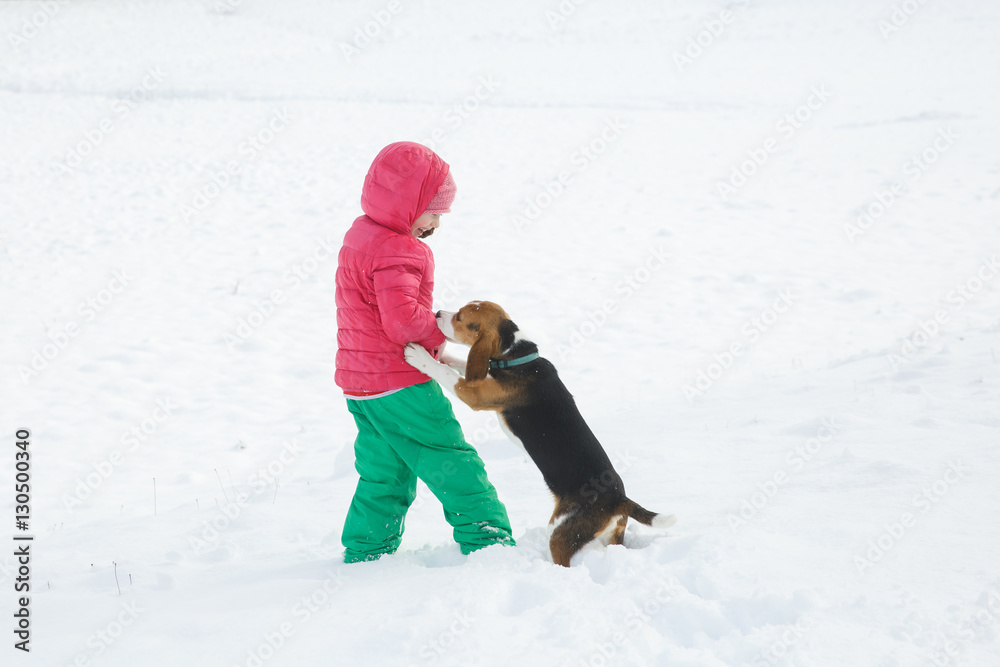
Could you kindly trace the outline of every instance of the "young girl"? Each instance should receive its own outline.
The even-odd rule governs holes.
[[[434,264],[432,252],[422,240],[440,225],[440,215],[449,212],[457,190],[448,165],[429,148],[410,142],[398,142],[385,147],[374,160],[364,182],[361,204],[364,215],[356,219],[343,241],[336,278],[337,333],[336,382],[343,390],[359,431],[355,444],[356,467],[360,478],[342,533],[346,563],[373,560],[399,548],[407,510],[415,498],[417,477],[423,480],[443,505],[444,513],[463,554],[494,544],[514,544],[507,514],[486,474],[484,464],[473,447],[466,442],[451,406],[438,384],[405,362],[403,351],[408,342],[418,342],[437,358],[446,342],[431,311]]]

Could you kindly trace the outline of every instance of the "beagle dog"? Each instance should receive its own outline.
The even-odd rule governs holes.
[[[471,346],[466,363],[445,357],[444,364],[434,359],[423,346],[411,342],[404,352],[407,362],[439,382],[475,410],[495,410],[506,433],[530,455],[556,499],[550,523],[552,530],[549,546],[554,563],[569,567],[571,558],[589,542],[596,539],[605,544],[622,544],[628,517],[655,528],[667,528],[677,519],[648,511],[627,497],[623,482],[597,438],[586,423],[552,363],[539,356],[537,345],[521,335],[517,326],[498,304],[475,300],[454,313],[441,311],[436,314],[438,325],[449,341]],[[456,369],[464,370],[464,379]]]

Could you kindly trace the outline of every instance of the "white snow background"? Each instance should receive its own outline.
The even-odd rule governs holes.
[[[106,2],[49,0],[0,4],[0,336],[2,436],[0,595],[3,665],[63,666],[492,665],[996,665],[1000,654],[1000,437],[1000,132],[1000,5],[982,0],[577,2],[307,1]],[[638,503],[680,518],[666,533],[630,523],[625,546],[584,551],[569,570],[552,565],[545,546],[552,501],[536,468],[496,428],[495,417],[454,406],[510,513],[518,545],[461,556],[435,498],[422,486],[398,554],[372,563],[342,566],[339,533],[355,484],[352,419],[334,382],[336,249],[358,210],[362,179],[377,150],[398,139],[430,144],[453,166],[459,197],[433,238],[439,309],[487,298],[501,304],[556,365]],[[31,432],[31,653],[15,650],[14,455],[17,429]]]

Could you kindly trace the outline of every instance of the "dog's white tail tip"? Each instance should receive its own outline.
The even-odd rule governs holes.
[[[657,514],[652,520],[651,525],[653,528],[660,529],[665,529],[675,524],[677,521],[676,515],[672,515]]]

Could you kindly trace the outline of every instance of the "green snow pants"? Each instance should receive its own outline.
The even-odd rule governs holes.
[[[494,544],[514,545],[507,512],[486,474],[483,462],[473,447],[467,443],[450,404],[436,381],[428,381],[377,399],[346,401],[359,430],[355,445],[356,467],[360,477],[344,526],[342,537],[347,563],[376,559],[383,554],[394,552],[400,544],[406,512],[416,497],[416,481],[420,478],[442,503],[446,520],[453,528],[453,535],[464,554]]]

